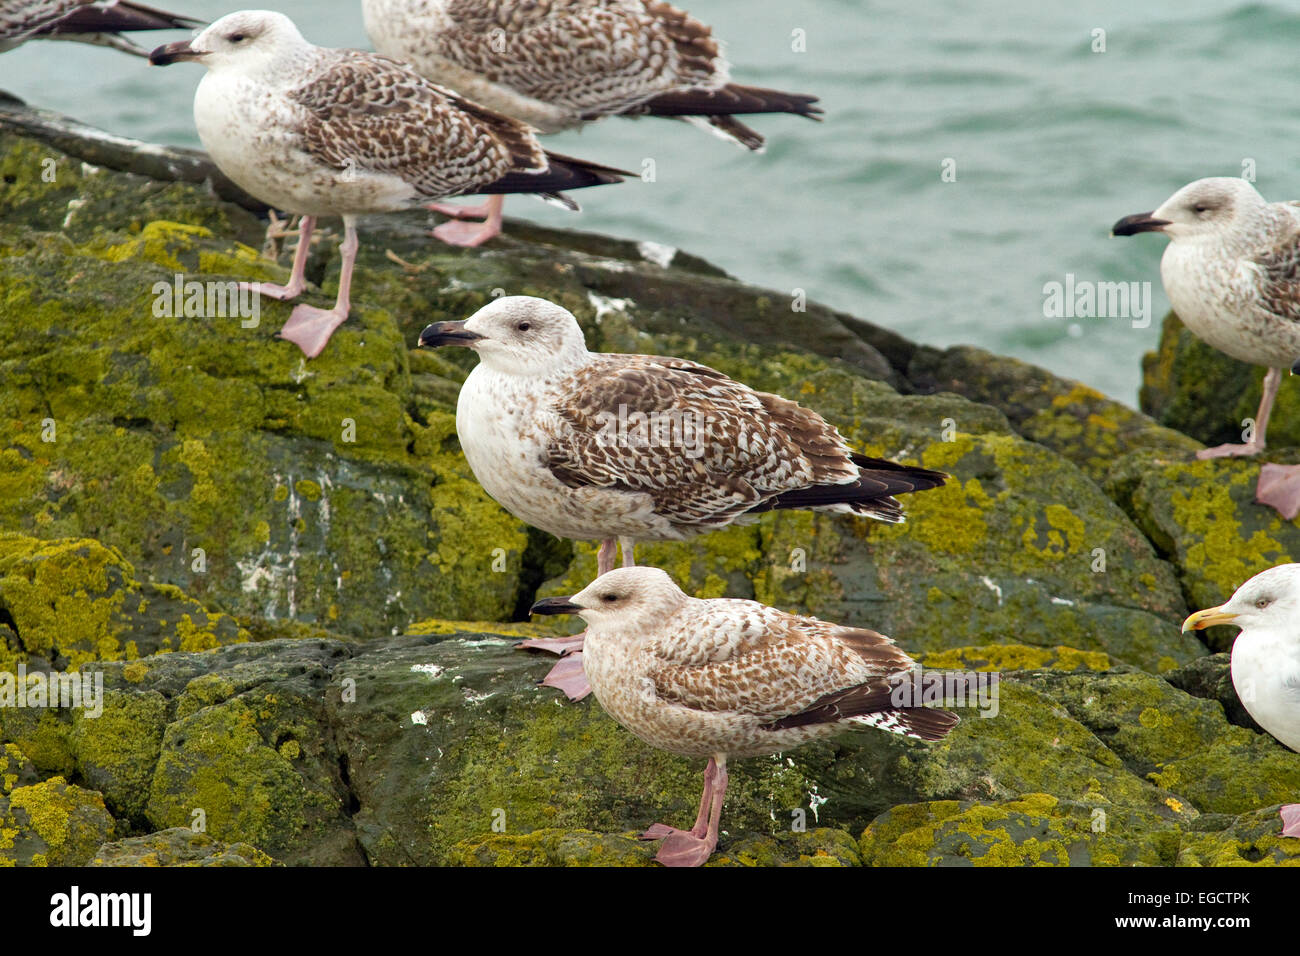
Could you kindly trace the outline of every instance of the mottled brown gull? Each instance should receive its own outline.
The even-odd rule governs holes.
[[[418,208],[437,198],[478,193],[533,193],[575,205],[559,191],[621,181],[618,171],[545,153],[528,126],[484,109],[428,81],[386,57],[358,51],[324,48],[308,43],[287,16],[269,11],[243,11],[222,18],[192,40],[155,49],[150,60],[160,66],[183,60],[199,61],[209,69],[195,95],[194,114],[199,136],[217,166],[235,183],[270,206],[303,216],[291,279],[287,286],[259,285],[261,294],[288,300],[303,292],[310,237],[318,216],[342,216],[345,228],[338,296],[333,310],[297,305],[280,334],[299,345],[309,358],[318,355],[350,310],[350,286],[357,249],[356,216]]]
[[[1263,571],[1240,586],[1225,604],[1199,611],[1185,619],[1183,632],[1227,623],[1242,628],[1232,647],[1230,671],[1234,688],[1244,707],[1261,727],[1289,749],[1300,752],[1300,564],[1286,564]],[[1283,836],[1300,837],[1300,803],[1282,806]]]
[[[128,32],[193,28],[201,25],[201,21],[125,0],[0,0],[0,53],[12,49],[31,39],[69,40],[112,47],[144,58],[149,53],[120,34]]]
[[[602,709],[626,729],[650,745],[677,754],[708,759],[701,802],[694,825],[686,831],[655,823],[642,838],[663,840],[656,859],[668,866],[703,865],[717,845],[721,810],[728,782],[727,759],[771,754],[856,727],[871,727],[922,740],[939,740],[959,722],[955,713],[898,704],[897,687],[917,665],[888,637],[867,629],[848,627],[794,615],[749,600],[691,598],[660,569],[637,567],[610,570],[572,598],[548,598],[533,604],[533,614],[579,614],[587,624],[583,667]]]
[[[1170,239],[1161,261],[1161,278],[1175,313],[1194,334],[1218,350],[1241,361],[1267,367],[1261,400],[1249,442],[1222,445],[1198,452],[1200,458],[1255,455],[1263,450],[1271,411],[1282,380],[1282,371],[1300,359],[1300,207],[1293,203],[1268,203],[1246,180],[1228,177],[1200,179],[1180,189],[1155,211],[1126,216],[1112,227],[1113,235],[1128,236],[1144,232],[1161,232]],[[1262,464],[1255,500],[1273,507],[1289,520],[1300,514],[1300,467]]]
[[[598,572],[614,568],[616,544],[621,543],[625,565],[631,565],[636,540],[682,540],[775,509],[807,509],[900,522],[904,512],[893,495],[938,487],[947,475],[854,453],[836,429],[812,411],[779,396],[753,390],[715,370],[685,359],[646,355],[591,353],[572,313],[544,299],[518,296],[498,299],[464,321],[434,323],[421,333],[421,346],[464,346],[476,350],[481,360],[463,384],[457,403],[457,430],[463,451],[478,481],[497,502],[525,522],[562,538],[600,541]],[[555,684],[568,693],[584,692],[585,683],[570,663],[573,685]]]
[[[788,113],[816,119],[821,114],[816,97],[732,84],[729,62],[710,28],[687,13],[659,0],[362,0],[366,27],[376,51],[409,62],[417,72],[495,110],[528,123],[544,134],[570,129],[607,116],[660,116],[693,121],[756,152],[764,147],[764,137],[735,118],[745,114]],[[460,218],[485,217],[489,227],[500,221],[500,196],[478,208],[444,206],[437,210]]]

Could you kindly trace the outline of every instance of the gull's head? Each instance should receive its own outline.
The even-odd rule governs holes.
[[[639,631],[645,633],[659,625],[688,599],[668,574],[658,568],[638,566],[618,569],[607,572],[571,598],[549,598],[536,602],[531,609],[532,614],[578,614],[589,626],[602,630]]]
[[[578,367],[587,361],[588,355],[582,331],[575,318],[569,311],[545,299],[523,296],[498,298],[465,321],[432,323],[420,334],[420,347],[458,346],[469,347],[478,353],[484,365],[496,371],[531,377],[542,377]]]
[[[1267,209],[1268,204],[1248,181],[1234,177],[1215,177],[1198,180],[1182,187],[1157,209],[1124,217],[1112,227],[1112,236],[1129,236],[1144,232],[1161,232],[1174,241],[1207,239],[1219,240],[1243,228],[1247,229]]]
[[[197,61],[212,69],[235,67],[247,71],[254,71],[263,66],[281,61],[287,53],[308,45],[293,22],[285,15],[274,11],[247,10],[228,14],[213,23],[190,40],[160,46],[151,53],[149,58],[152,65],[166,65],[181,61]]]
[[[1242,628],[1290,628],[1300,639],[1300,627],[1292,622],[1300,622],[1300,563],[1278,566],[1261,572],[1240,586],[1228,601],[1222,605],[1198,611],[1187,618],[1183,625],[1183,631],[1198,630],[1220,624],[1230,624]]]

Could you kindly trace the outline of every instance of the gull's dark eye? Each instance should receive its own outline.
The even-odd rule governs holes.
[[[226,38],[233,43],[238,43],[243,41],[246,37],[246,35],[242,33],[233,33]]]
[[[612,603],[618,601],[618,596],[613,593],[606,593],[601,596],[602,601],[608,603]]]
[[[522,332],[530,331],[531,325],[529,322],[525,321],[521,322],[517,325],[517,329]]]
[[[1263,609],[1267,607],[1272,603],[1272,598],[1264,597],[1259,599],[1255,602],[1255,606],[1259,609]]]
[[[1201,214],[1208,211],[1209,207],[1204,204],[1199,203],[1193,206],[1193,211],[1198,214]]]

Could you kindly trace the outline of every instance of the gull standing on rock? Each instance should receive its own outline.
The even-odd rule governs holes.
[[[1185,620],[1182,631],[1199,630],[1218,624],[1231,624],[1241,628],[1231,651],[1231,678],[1238,697],[1256,722],[1285,746],[1300,753],[1300,564],[1292,563],[1265,570],[1239,587],[1225,604],[1194,613]],[[1300,837],[1300,803],[1282,806],[1283,836]]]
[[[189,29],[199,26],[203,21],[170,13],[126,0],[0,0],[0,53],[15,48],[30,39],[70,40],[111,47],[143,58],[149,53],[120,34],[134,31]]]
[[[574,315],[545,299],[519,296],[499,298],[464,321],[433,323],[422,332],[420,346],[464,346],[475,350],[481,359],[462,385],[457,404],[457,431],[463,451],[478,481],[497,502],[525,522],[564,539],[599,540],[598,570],[601,575],[614,567],[616,546],[621,543],[624,565],[633,565],[633,546],[637,540],[683,540],[774,509],[808,509],[901,522],[904,514],[894,495],[938,487],[946,474],[853,453],[837,430],[815,413],[777,395],[756,391],[706,366],[680,358],[589,352]],[[547,679],[573,697],[588,691],[574,660],[567,667],[572,686],[560,683],[564,671]],[[549,642],[531,645],[554,651]]]
[[[318,216],[342,216],[345,229],[338,297],[333,310],[297,305],[280,334],[314,358],[349,314],[351,278],[357,250],[356,217],[361,214],[413,209],[443,197],[479,193],[534,193],[578,208],[559,191],[621,181],[621,174],[608,168],[545,153],[528,126],[484,109],[428,81],[386,57],[357,51],[318,47],[305,40],[289,18],[271,11],[243,11],[223,17],[190,41],[160,46],[149,58],[158,66],[191,59],[209,68],[195,95],[194,114],[200,139],[218,167],[238,185],[270,206],[303,216],[289,285],[258,284],[260,293],[287,301],[303,292],[310,237]]]
[[[570,129],[607,116],[659,116],[695,122],[754,151],[762,151],[764,137],[735,118],[739,114],[786,113],[817,119],[821,113],[816,97],[740,85],[730,82],[730,66],[711,28],[667,3],[650,0],[362,0],[367,32],[378,52],[409,62],[418,73],[500,113],[525,121],[544,134]],[[435,210],[458,219],[483,218],[488,228],[500,228],[502,196],[479,207],[442,206]]]
[[[727,759],[771,754],[856,727],[871,727],[922,740],[942,739],[959,721],[955,713],[894,703],[896,688],[917,666],[890,638],[868,629],[848,627],[785,613],[753,601],[732,599],[699,600],[684,594],[666,573],[653,567],[614,569],[571,598],[547,598],[533,605],[532,614],[579,614],[587,624],[583,666],[599,703],[614,720],[647,744],[676,754],[709,759],[700,806],[693,828],[686,831],[655,823],[641,838],[663,840],[656,859],[667,866],[698,866],[706,861],[717,845],[721,810],[728,782]]]
[[[1128,236],[1143,232],[1161,232],[1171,240],[1161,259],[1161,278],[1175,313],[1194,334],[1229,357],[1268,368],[1251,441],[1244,444],[1227,444],[1200,451],[1197,457],[1254,456],[1264,449],[1269,418],[1283,375],[1300,357],[1300,207],[1293,203],[1267,203],[1251,184],[1237,177],[1204,178],[1181,188],[1156,210],[1125,217],[1112,227],[1112,235]],[[1300,467],[1262,464],[1255,500],[1271,506],[1290,521],[1300,512]]]

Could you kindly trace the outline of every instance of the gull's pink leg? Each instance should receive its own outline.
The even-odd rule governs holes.
[[[257,282],[253,283],[240,283],[241,288],[250,289],[259,294],[282,301],[290,300],[298,296],[305,288],[305,268],[310,248],[310,240],[315,224],[315,217],[303,216],[300,221],[298,244],[296,249],[289,283],[284,286],[268,283]]]
[[[720,825],[720,816],[728,781],[725,755],[720,754],[715,757],[715,775],[710,795],[711,807],[707,829],[703,837],[698,837],[693,833],[674,832],[664,839],[656,856],[657,861],[668,867],[692,867],[704,865],[717,845]]]
[[[561,690],[571,701],[578,701],[589,695],[592,690],[582,666],[582,650],[585,632],[574,637],[533,639],[522,641],[516,646],[521,649],[546,651],[560,655],[561,659],[548,673],[540,683]]]
[[[305,304],[295,307],[289,319],[280,331],[280,337],[297,344],[308,358],[314,358],[321,353],[335,329],[346,320],[350,311],[350,288],[355,259],[359,246],[354,217],[344,217],[345,237],[340,249],[342,259],[338,295],[333,309],[324,310]]]
[[[711,807],[711,798],[716,778],[716,761],[711,757],[705,771],[702,795],[696,820],[690,831],[684,831],[659,823],[654,824],[638,838],[645,840],[652,840],[665,838],[675,834],[681,834],[701,840],[707,833],[707,824]]]
[[[1261,402],[1256,416],[1253,440],[1246,444],[1226,444],[1198,451],[1196,457],[1201,460],[1223,457],[1249,457],[1257,454],[1265,448],[1267,426],[1282,377],[1281,369],[1270,368],[1264,378]]]
[[[603,575],[614,568],[615,556],[617,544],[617,538],[608,538],[602,540],[598,550],[598,576]]]
[[[444,203],[429,203],[423,207],[428,210],[455,219],[485,219],[492,211],[491,199],[478,206],[460,205]]]
[[[1255,499],[1257,503],[1273,507],[1284,519],[1293,520],[1300,512],[1300,465],[1285,466],[1266,462],[1261,467],[1256,489]]]
[[[635,567],[634,552],[635,543],[634,539],[627,537],[620,537],[619,542],[622,554],[623,567]]]
[[[572,702],[580,701],[592,692],[592,688],[585,674],[583,667],[581,650],[562,657],[541,682],[541,686],[548,686],[561,690]]]
[[[1282,805],[1280,815],[1284,825],[1282,836],[1300,838],[1300,804]]]
[[[441,224],[432,231],[431,235],[451,245],[463,247],[476,247],[499,235],[502,229],[504,196],[492,196],[486,204],[487,214],[482,223],[470,223],[457,219]]]

